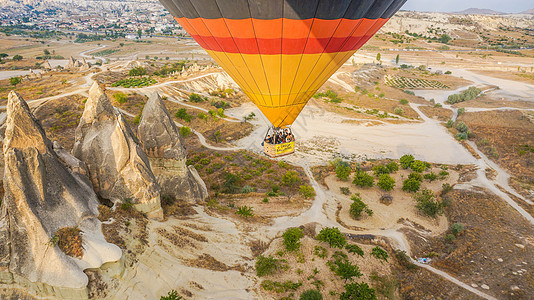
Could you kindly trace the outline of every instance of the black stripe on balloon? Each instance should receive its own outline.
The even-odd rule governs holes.
[[[224,17],[228,19],[246,19],[251,17],[257,19],[262,19],[266,20],[277,19],[284,17],[290,19],[310,19],[314,16],[319,19],[330,20],[335,20],[343,17],[352,20],[364,18],[370,19],[389,18],[404,4],[405,0],[248,0],[194,0],[196,8],[201,8],[203,18],[208,19],[215,19],[220,18],[221,12]],[[192,19],[201,17],[189,1],[183,0],[160,0],[173,16],[178,17],[183,17]],[[171,3],[180,8],[181,14],[172,9]],[[317,12],[313,11],[319,4]],[[371,9],[364,9],[371,6]]]

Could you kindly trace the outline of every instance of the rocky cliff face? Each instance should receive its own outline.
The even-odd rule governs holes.
[[[139,139],[150,160],[151,166],[154,173],[161,188],[162,195],[170,196],[176,199],[192,203],[204,200],[208,195],[207,188],[194,167],[186,165],[186,156],[179,130],[165,106],[157,91],[150,98],[144,107],[138,129],[138,133]]]
[[[5,281],[7,276],[14,282],[38,283],[50,286],[78,290],[77,297],[87,297],[86,287],[89,280],[82,270],[90,268],[98,268],[104,263],[119,260],[122,254],[120,248],[105,241],[98,216],[98,200],[86,175],[87,171],[83,163],[48,140],[40,124],[32,114],[24,100],[17,94],[13,92],[8,97],[5,136],[3,143],[3,150],[5,165],[3,184],[5,192],[1,207],[0,224],[0,263],[1,280]],[[60,230],[68,227],[81,229],[83,255],[76,257],[69,256],[60,250],[53,238]]]
[[[147,157],[121,113],[113,107],[101,87],[96,83],[91,87],[84,112],[76,131],[76,140],[73,150],[73,155],[82,161],[86,163],[93,186],[98,195],[105,199],[115,201],[131,201],[137,209],[148,214],[152,218],[161,218],[163,215],[160,203],[160,188],[152,171]]]

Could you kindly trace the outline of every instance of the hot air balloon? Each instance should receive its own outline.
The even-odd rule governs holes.
[[[234,80],[271,123],[276,132],[292,124],[310,99],[325,82],[397,12],[407,0],[159,0],[178,22]],[[292,153],[294,149],[294,141],[275,145],[264,143],[266,155],[277,156]]]

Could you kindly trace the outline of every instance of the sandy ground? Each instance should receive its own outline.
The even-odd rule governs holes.
[[[149,246],[139,258],[137,263],[131,268],[127,268],[118,285],[109,295],[111,299],[156,299],[179,287],[178,292],[183,295],[191,293],[189,297],[196,299],[256,299],[257,295],[248,290],[255,285],[254,276],[242,272],[251,269],[254,263],[251,251],[248,243],[253,239],[244,226],[224,219],[210,216],[203,212],[201,208],[196,208],[198,214],[187,220],[170,219],[164,223],[156,222],[149,223]],[[205,254],[212,256],[216,260],[223,263],[226,267],[203,267],[196,267],[186,263],[194,260]],[[179,233],[175,228],[181,228],[199,235],[206,239],[199,239],[195,235]],[[255,232],[255,236],[262,234]]]

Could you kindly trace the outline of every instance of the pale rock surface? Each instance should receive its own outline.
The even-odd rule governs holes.
[[[208,196],[208,192],[205,184],[198,174],[194,166],[186,166],[186,154],[180,134],[179,130],[165,106],[159,94],[156,91],[149,99],[144,108],[142,114],[138,129],[138,135],[141,143],[149,158],[154,173],[161,188],[162,195],[170,196],[176,199],[192,203],[205,200]]]
[[[102,264],[119,260],[122,254],[121,250],[116,246],[106,242],[101,230],[101,224],[98,218],[98,200],[87,177],[84,164],[59,147],[54,147],[47,137],[39,122],[35,119],[25,101],[17,94],[13,92],[8,97],[5,136],[3,142],[3,151],[5,163],[4,184],[5,193],[2,203],[0,219],[0,270],[6,279],[10,277],[13,281],[36,287],[40,287],[38,293],[46,289],[50,291],[62,291],[62,295],[75,294],[82,297],[88,283],[88,279],[83,270],[90,268],[99,268]],[[51,239],[60,228],[77,226],[82,232],[83,258],[74,258],[66,255],[56,246],[50,243]]]
[[[44,62],[42,66],[45,70],[51,70],[52,68],[48,60]]]
[[[99,196],[117,203],[129,198],[138,210],[146,213],[152,218],[162,218],[163,214],[160,203],[160,188],[150,167],[150,163],[146,155],[122,114],[114,108],[101,87],[95,82],[90,89],[84,112],[76,131],[76,140],[73,150],[73,155],[82,161],[86,163],[93,186]]]

